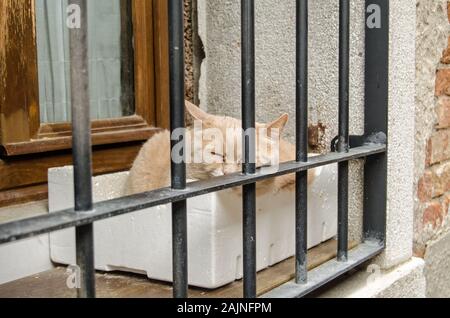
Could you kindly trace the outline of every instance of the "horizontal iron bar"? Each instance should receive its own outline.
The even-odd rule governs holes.
[[[380,242],[376,241],[369,241],[361,244],[352,250],[348,252],[348,262],[341,262],[336,259],[334,259],[314,269],[308,273],[308,283],[299,285],[292,281],[285,284],[263,295],[261,298],[299,298],[305,296],[353,269],[371,259],[382,252],[384,248]]]
[[[169,188],[165,188],[149,192],[102,202],[94,204],[94,210],[86,213],[75,213],[74,209],[70,209],[45,215],[4,224],[0,224],[0,244],[10,242],[64,229],[88,224],[98,221],[148,208],[184,200],[190,198],[244,185],[283,175],[289,174],[335,163],[362,158],[386,152],[386,145],[380,144],[369,144],[352,149],[347,153],[333,153],[309,158],[308,162],[290,162],[280,164],[279,169],[270,173],[257,173],[253,175],[244,175],[239,173],[215,178],[208,180],[189,183],[185,190],[173,190]]]

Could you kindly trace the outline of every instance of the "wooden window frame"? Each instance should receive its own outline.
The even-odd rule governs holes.
[[[71,164],[71,148],[72,140],[70,123],[41,124],[39,115],[38,78],[35,12],[35,0],[0,1],[0,25],[5,35],[0,38],[0,148],[1,152],[0,169],[0,206],[13,203],[21,202],[30,197],[36,198],[36,193],[40,193],[39,198],[46,195],[45,184],[49,168]],[[168,104],[168,59],[167,4],[166,0],[132,0],[132,8],[134,43],[134,59],[135,115],[116,119],[96,120],[92,122],[93,163],[95,174],[107,173],[129,169],[143,142],[169,125]],[[36,192],[30,191],[31,187],[35,188]]]

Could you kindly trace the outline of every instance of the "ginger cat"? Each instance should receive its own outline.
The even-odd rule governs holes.
[[[201,122],[203,130],[219,133],[225,137],[220,141],[201,138],[198,144],[191,147],[190,153],[192,158],[199,154],[204,154],[210,161],[199,162],[194,160],[187,161],[187,179],[194,180],[204,180],[212,177],[230,174],[242,171],[242,138],[241,121],[230,117],[215,116],[207,113],[191,103],[186,101],[186,110],[197,122]],[[171,162],[171,155],[170,131],[165,131],[155,135],[143,146],[134,163],[128,179],[127,190],[128,194],[140,193],[170,186]],[[256,157],[256,167],[267,167],[272,161],[270,160],[277,150],[279,151],[278,159],[281,163],[295,160],[295,146],[279,137],[288,120],[288,115],[284,114],[272,123],[256,125],[257,144],[269,144],[267,151],[261,151],[257,146]],[[257,183],[257,194],[275,193],[283,189],[293,190],[295,183],[295,173],[270,179]],[[186,143],[192,145],[192,141],[195,137],[195,130],[190,128],[186,130]],[[308,184],[312,183],[315,177],[315,170],[309,170],[308,175]],[[280,132],[274,137],[266,132],[272,131]],[[231,145],[232,149],[223,145]],[[230,156],[227,152],[233,152]]]

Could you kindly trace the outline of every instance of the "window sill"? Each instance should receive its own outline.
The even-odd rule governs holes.
[[[148,126],[138,115],[126,118],[94,122],[92,126],[92,142],[93,146],[108,145],[138,141],[143,141],[147,140],[154,134],[162,130]],[[66,122],[61,124],[48,124],[42,126],[37,138],[29,141],[12,143],[8,143],[2,146],[2,150],[1,154],[3,157],[18,156],[50,152],[55,151],[68,150],[72,149],[71,125]]]

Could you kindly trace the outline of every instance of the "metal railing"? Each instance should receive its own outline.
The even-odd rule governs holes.
[[[172,202],[173,226],[173,275],[174,297],[188,297],[187,220],[186,199],[238,186],[243,186],[243,226],[244,298],[257,297],[256,280],[256,199],[255,182],[287,174],[296,173],[296,225],[296,268],[295,281],[287,283],[271,291],[262,297],[300,297],[306,295],[382,252],[385,244],[387,156],[388,59],[389,21],[389,0],[366,0],[367,18],[375,13],[379,18],[381,27],[366,26],[365,45],[365,134],[361,136],[349,136],[349,15],[350,11],[349,0],[340,0],[339,57],[339,134],[332,146],[332,153],[308,159],[308,0],[297,0],[296,93],[296,117],[297,152],[296,161],[281,164],[278,171],[259,172],[254,165],[255,136],[243,135],[245,160],[242,173],[186,184],[186,164],[171,162],[171,187],[94,204],[92,198],[92,185],[90,129],[88,98],[86,0],[71,0],[70,2],[79,5],[83,14],[82,28],[70,30],[71,66],[72,93],[75,208],[37,217],[0,225],[0,244],[76,226],[76,248],[77,262],[81,270],[81,287],[78,297],[95,297],[95,284],[93,222]],[[338,163],[338,258],[307,272],[307,170],[333,163]],[[184,57],[183,0],[169,0],[170,90],[171,129],[184,128]],[[255,29],[254,0],[242,0],[242,124],[244,131],[255,126]],[[348,252],[348,204],[349,160],[365,159],[364,190],[364,242]],[[183,135],[177,140],[172,140],[172,146],[185,142]]]

